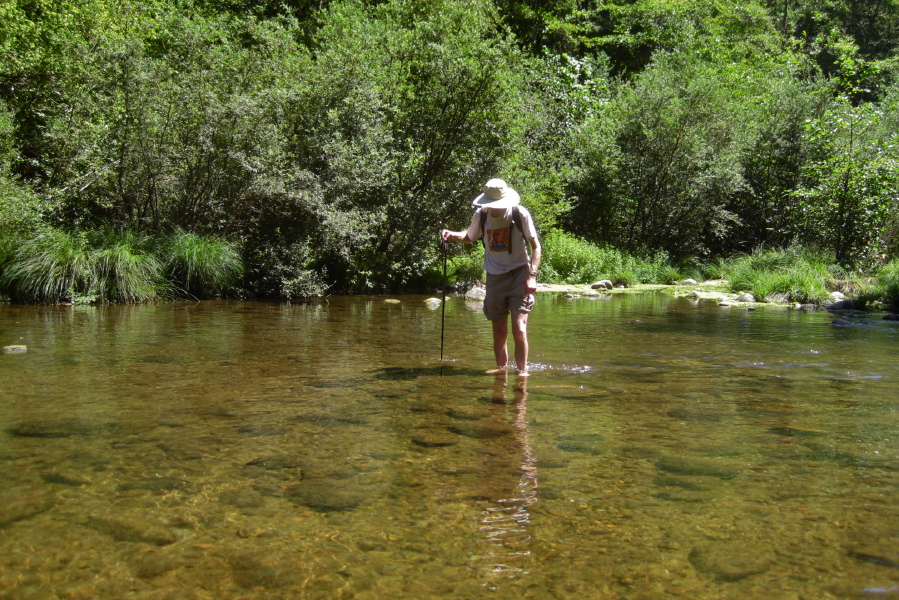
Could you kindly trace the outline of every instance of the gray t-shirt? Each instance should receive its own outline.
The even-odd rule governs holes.
[[[531,263],[525,242],[520,231],[512,223],[512,209],[508,209],[499,217],[494,218],[487,209],[480,209],[474,213],[467,234],[470,241],[475,242],[482,237],[480,210],[487,210],[487,216],[485,225],[486,235],[486,242],[484,268],[490,274],[499,275]],[[518,209],[525,236],[529,238],[537,238],[537,233],[531,216],[526,208],[519,205]],[[508,243],[512,243],[512,252],[509,251]],[[512,240],[509,239],[510,225]]]

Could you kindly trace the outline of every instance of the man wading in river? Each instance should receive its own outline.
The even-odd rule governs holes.
[[[484,314],[492,324],[494,348],[497,369],[488,372],[493,373],[506,368],[509,363],[507,345],[510,313],[515,347],[515,360],[520,376],[527,376],[528,343],[527,334],[528,316],[533,306],[537,272],[541,261],[541,248],[531,214],[520,203],[520,195],[500,179],[492,179],[485,184],[484,191],[472,201],[476,210],[467,231],[442,230],[443,240],[470,243],[482,238],[485,248],[484,267],[487,273]],[[524,240],[529,242],[533,255],[529,257]]]

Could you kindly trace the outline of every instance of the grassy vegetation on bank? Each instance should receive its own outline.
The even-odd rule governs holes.
[[[203,298],[223,293],[240,282],[243,266],[239,253],[233,245],[213,237],[206,237],[177,230],[155,239],[128,232],[94,231],[71,233],[52,228],[43,228],[29,236],[6,236],[0,240],[0,292],[19,302],[30,303],[45,303],[142,302],[180,297]]]
[[[254,296],[254,291],[243,278],[244,266],[237,246],[217,238],[189,233],[179,229],[155,238],[124,232],[102,230],[71,233],[52,228],[42,228],[31,234],[0,237],[0,293],[18,302],[37,303],[141,302],[182,297],[205,298],[223,295]],[[899,310],[899,259],[864,272],[848,272],[820,253],[803,248],[767,249],[704,263],[697,261],[674,263],[661,251],[641,258],[614,248],[594,244],[557,229],[543,237],[543,259],[538,280],[554,284],[589,284],[602,279],[627,287],[639,284],[672,284],[690,277],[699,280],[723,280],[732,292],[750,292],[758,301],[820,304],[835,290],[855,300],[857,308]],[[447,284],[464,284],[483,279],[483,248],[478,244],[455,249],[447,264]],[[292,297],[326,295],[326,289],[320,282],[293,290]],[[422,286],[439,287],[443,279],[435,263],[422,280]]]
[[[759,301],[819,304],[829,299],[832,292],[838,291],[855,300],[858,308],[899,310],[899,260],[894,260],[868,272],[848,272],[820,253],[796,246],[783,249],[762,249],[752,253],[717,259],[706,263],[692,261],[676,264],[663,253],[656,253],[646,257],[633,256],[614,248],[593,244],[561,231],[552,231],[543,240],[543,261],[539,275],[540,282],[555,284],[589,284],[599,280],[610,280],[616,285],[633,286],[639,284],[672,284],[687,278],[699,280],[723,280],[733,293],[749,292]],[[465,283],[483,278],[482,263],[483,249],[474,245],[470,250],[451,259],[448,268],[449,283]]]

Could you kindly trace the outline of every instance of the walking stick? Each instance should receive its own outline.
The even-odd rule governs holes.
[[[442,297],[441,305],[442,309],[441,322],[441,333],[440,358],[441,364],[443,360],[445,325],[445,305],[447,277],[447,263],[448,241],[444,239],[441,244],[441,248],[443,255],[443,274]],[[441,366],[441,375],[442,373],[442,364]]]

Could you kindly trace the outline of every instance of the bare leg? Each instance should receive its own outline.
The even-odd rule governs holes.
[[[507,348],[508,328],[508,318],[504,316],[492,321],[495,360],[497,368],[505,368],[508,363],[508,352]]]
[[[527,330],[528,312],[520,311],[512,311],[512,332],[515,345],[515,361],[520,375],[527,375],[527,363],[529,351],[529,347],[527,335]]]

